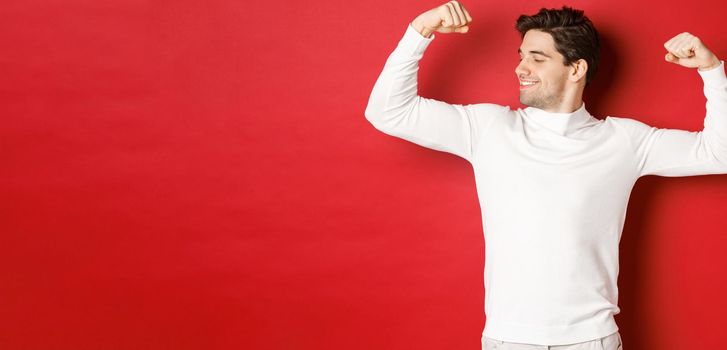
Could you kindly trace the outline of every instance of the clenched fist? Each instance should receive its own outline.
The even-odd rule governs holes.
[[[414,19],[411,24],[417,31],[425,37],[429,38],[433,32],[446,33],[456,32],[465,34],[469,29],[468,24],[472,22],[472,18],[462,4],[455,0],[453,0],[423,13]]]
[[[697,68],[702,71],[715,68],[720,65],[721,61],[703,44],[699,38],[687,32],[683,32],[668,40],[664,45],[668,52],[665,57],[665,60],[688,68]]]

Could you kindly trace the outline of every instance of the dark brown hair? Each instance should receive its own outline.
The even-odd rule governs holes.
[[[561,9],[551,9],[541,8],[537,14],[531,16],[522,15],[517,19],[515,27],[520,33],[522,39],[528,30],[536,29],[548,33],[553,37],[556,50],[565,57],[563,64],[567,66],[582,58],[587,62],[586,81],[587,87],[598,69],[600,50],[600,44],[598,32],[583,11],[566,6]]]

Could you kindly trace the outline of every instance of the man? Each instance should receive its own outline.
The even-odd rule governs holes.
[[[536,15],[519,17],[516,26],[523,38],[519,51],[521,59],[515,70],[520,82],[520,102],[529,107],[515,110],[492,103],[457,105],[417,96],[417,65],[435,33],[466,33],[473,19],[460,2],[452,1],[417,16],[408,26],[400,42],[388,58],[370,96],[365,115],[377,130],[427,147],[461,156],[472,164],[482,211],[486,261],[484,274],[486,322],[482,337],[483,349],[623,349],[614,316],[621,311],[617,305],[618,248],[631,188],[640,176],[686,176],[727,173],[727,79],[723,61],[718,59],[697,37],[685,32],[667,40],[665,61],[695,69],[703,80],[707,102],[703,132],[656,128],[630,118],[613,117],[597,120],[586,109],[581,96],[597,70],[599,51],[598,33],[581,9],[541,9]]]

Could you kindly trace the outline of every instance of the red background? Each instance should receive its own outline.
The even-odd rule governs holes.
[[[310,2],[11,0],[0,6],[0,161],[0,349],[479,349],[483,317],[484,240],[472,169],[465,160],[379,133],[363,116],[368,97],[384,63],[413,18],[443,1]],[[678,178],[644,177],[634,187],[622,241],[618,322],[626,349],[711,349],[723,347],[727,288],[726,255],[727,175]],[[631,117],[659,127],[702,130],[705,108],[701,80],[696,71],[665,62],[663,43],[685,30],[699,37],[721,59],[727,59],[727,29],[723,24],[727,3],[720,1],[574,1],[565,3],[586,10],[605,41],[600,70],[585,99],[591,114]],[[474,18],[469,34],[437,34],[420,65],[420,95],[453,103],[491,102],[520,108],[515,69],[520,38],[513,26],[518,15],[565,4],[552,1],[462,2]]]

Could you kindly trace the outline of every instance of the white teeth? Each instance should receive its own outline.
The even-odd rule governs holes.
[[[527,85],[533,85],[537,83],[538,82],[528,81],[520,81],[520,85],[526,86]]]

